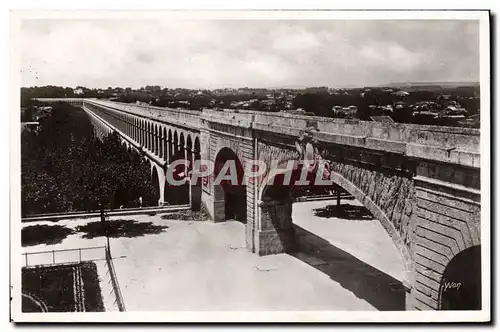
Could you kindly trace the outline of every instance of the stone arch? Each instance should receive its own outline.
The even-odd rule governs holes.
[[[195,135],[194,142],[194,149],[199,153],[201,150],[200,139],[198,135]]]
[[[191,136],[188,132],[185,145],[186,153],[186,158],[188,162],[189,160],[189,174],[193,168],[193,148],[193,143],[191,137]]]
[[[186,144],[186,145],[189,149],[190,150],[194,149],[193,148],[193,142],[191,133],[187,133]]]
[[[202,186],[201,188],[202,183],[202,179],[200,177],[196,177],[196,181],[191,181],[191,208],[194,212],[200,210],[201,206]],[[194,142],[192,148],[192,162],[194,163],[201,158],[200,151],[201,153],[200,141],[198,137],[199,136],[195,136]],[[192,170],[194,166],[196,165],[193,165]]]
[[[133,117],[131,115],[127,115],[128,134],[129,136],[133,136],[133,128],[134,130],[133,121]]]
[[[137,140],[140,145],[144,144],[143,143],[142,134],[143,134],[142,121],[140,118],[137,118]]]
[[[179,142],[180,150],[184,152],[185,150],[186,145],[185,136],[183,131],[181,131],[180,134],[179,138]]]
[[[168,150],[167,157],[168,155],[167,161],[168,165],[172,160],[173,154],[173,139],[172,130],[170,127],[168,130],[168,131],[167,152]]]
[[[179,151],[179,147],[178,134],[177,130],[174,130],[173,141],[173,151],[172,155],[171,162],[175,160],[178,156],[177,155]]]
[[[155,163],[150,161],[151,163],[151,180],[154,186],[155,190],[155,192],[151,194],[158,200],[155,204],[157,203],[161,207],[164,203],[164,194],[165,178],[165,174],[164,170]]]
[[[154,152],[155,139],[154,128],[154,123],[151,121],[149,121],[150,125],[149,138],[149,150],[152,152]]]
[[[130,117],[131,135],[132,139],[135,140],[136,140],[136,125],[135,116],[131,115]]]
[[[213,217],[215,221],[222,221],[234,219],[244,223],[246,223],[247,215],[247,202],[246,187],[243,182],[244,170],[241,160],[234,150],[228,147],[222,147],[215,156],[214,165],[214,213]],[[225,168],[226,162],[232,161],[236,167],[237,174],[235,176],[236,183],[232,182],[229,180],[225,180],[220,183],[215,183],[221,171],[225,171],[227,175],[231,170],[231,168]]]
[[[139,143],[140,143],[140,139],[141,131],[140,125],[138,117],[135,117],[135,129],[134,127],[135,135],[135,141]]]
[[[270,227],[278,230],[277,232],[282,243],[278,249],[284,251],[292,251],[296,249],[291,221],[291,206],[294,200],[290,197],[283,197],[283,201],[279,202],[267,202],[267,196],[270,192],[271,186],[267,185],[271,182],[271,177],[265,177],[262,182],[259,191],[259,196],[260,218],[261,228],[266,228]],[[350,194],[362,204],[378,221],[384,228],[396,247],[403,261],[405,270],[405,279],[402,283],[408,286],[413,284],[413,264],[411,256],[399,233],[383,210],[379,207],[364,193],[355,185],[340,174],[329,169],[330,176],[329,177],[335,185],[339,186]],[[291,183],[300,176],[300,167],[296,167],[293,172],[297,171],[299,173],[291,175]],[[276,176],[283,176],[286,172],[290,172],[284,167],[279,167]],[[277,223],[272,217],[277,214],[286,215],[286,218],[281,218]],[[263,254],[275,253],[264,250]],[[286,165],[287,161],[283,161],[281,165]],[[264,220],[269,217],[273,220]],[[295,159],[291,161],[297,162]]]
[[[136,132],[136,136],[135,140],[140,144],[142,144],[141,141],[142,141],[141,137],[142,131],[140,119],[137,116],[136,118],[136,126],[135,130]]]
[[[167,157],[168,153],[167,140],[167,131],[166,126],[163,126],[162,129],[161,147],[160,152],[160,157],[167,161],[168,163]]]
[[[149,121],[146,121],[146,126],[147,124],[146,131],[146,148],[149,150],[151,150],[151,125]]]
[[[160,192],[159,191],[159,180],[157,168],[155,165],[152,165],[151,172],[151,180],[155,189],[154,190],[153,194],[152,192],[153,197],[159,197]]]
[[[153,143],[153,154],[158,155],[159,153],[159,133],[158,126],[155,122],[154,124],[154,128]]]
[[[481,245],[474,245],[462,250],[451,259],[446,266],[441,278],[440,283],[438,303],[441,310],[481,310],[482,306],[481,299]]]
[[[384,211],[364,192],[340,174],[330,170],[331,175],[330,179],[337,185],[341,187],[352,195],[368,209],[372,215],[376,218],[386,231],[396,247],[405,265],[405,272],[406,278],[405,283],[409,284],[413,284],[412,271],[413,273],[413,264],[411,256],[408,249],[403,240],[400,234]]]

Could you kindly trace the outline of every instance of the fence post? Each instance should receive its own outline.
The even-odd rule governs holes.
[[[81,263],[82,260],[81,255],[81,248],[79,248],[79,262]]]
[[[28,266],[28,253],[25,253],[25,262],[27,268]]]
[[[53,264],[55,264],[55,250],[52,251],[53,255],[52,254],[53,257]]]

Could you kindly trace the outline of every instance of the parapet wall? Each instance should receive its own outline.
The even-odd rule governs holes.
[[[263,132],[271,132],[279,135],[294,136],[298,137],[308,130],[314,138],[321,142],[365,148],[401,154],[420,159],[428,159],[448,163],[458,164],[470,167],[479,168],[480,162],[480,130],[478,129],[393,123],[386,123],[367,121],[337,119],[296,115],[284,113],[256,112],[248,111],[228,110],[220,111],[204,109],[201,117],[208,122],[224,124],[234,126],[241,126]]]
[[[205,122],[251,129],[260,132],[264,132],[292,137],[300,137],[307,129],[318,142],[358,147],[407,155],[413,158],[426,159],[476,168],[480,166],[480,129],[377,122],[308,116],[285,113],[262,112],[243,110],[225,110],[205,109],[201,112],[197,111],[130,104],[93,99],[80,99],[85,102],[103,106],[157,121],[170,123],[198,130],[203,126]],[[41,98],[37,100],[51,102],[62,101],[66,99],[59,99]],[[72,102],[78,99],[67,99]]]

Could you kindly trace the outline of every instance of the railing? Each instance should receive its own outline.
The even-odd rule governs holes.
[[[341,193],[340,196],[336,194],[313,195],[309,195],[298,197],[297,197],[293,200],[296,202],[303,202],[318,201],[339,199],[349,199],[354,198],[351,194],[347,193]]]
[[[102,254],[102,249],[107,248],[104,246],[99,246],[97,247],[89,247],[73,249],[66,249],[46,251],[32,252],[27,252],[22,254],[25,258],[25,267],[34,266],[42,266],[60,264],[64,264],[79,263],[83,261],[88,261],[101,260],[105,259]],[[29,262],[29,257],[32,257],[35,256],[42,259],[35,259],[35,262]],[[89,251],[94,251],[94,255],[88,255]],[[64,257],[61,259],[55,259],[58,254],[59,258]],[[100,251],[96,254],[95,253],[96,251]]]
[[[176,205],[150,206],[139,208],[127,208],[119,209],[105,210],[105,213],[111,216],[127,215],[138,214],[146,214],[154,212],[162,213],[164,212],[179,211],[189,209],[189,205],[185,204],[180,204]],[[44,220],[52,220],[80,218],[89,218],[96,217],[100,216],[100,212],[95,210],[91,211],[86,211],[64,212],[41,214],[35,214],[24,217],[20,220],[23,222],[28,222]]]
[[[126,103],[112,102],[106,100],[84,99],[84,105],[87,105],[91,104],[100,107],[111,109],[120,112],[125,112],[139,116],[149,118],[158,121],[162,121],[178,125],[190,127],[194,129],[199,129],[200,125],[200,118],[201,112],[183,109],[181,110],[169,108],[150,106],[149,105],[145,106]]]
[[[106,260],[111,280],[114,293],[115,293],[115,303],[117,304],[119,311],[126,311],[124,302],[120,287],[119,286],[114,266],[109,247],[105,247]]]

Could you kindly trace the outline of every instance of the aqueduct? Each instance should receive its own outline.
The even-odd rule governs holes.
[[[241,165],[257,159],[270,166],[272,161],[285,163],[291,160],[324,160],[328,165],[328,177],[351,194],[367,208],[383,226],[399,251],[405,263],[406,309],[431,310],[453,308],[453,297],[445,294],[445,282],[450,280],[449,273],[466,270],[468,266],[455,267],[457,261],[473,252],[480,253],[480,130],[473,129],[335,119],[276,113],[206,109],[199,111],[143,106],[91,99],[39,99],[45,102],[65,101],[84,109],[92,120],[97,136],[116,130],[125,143],[143,152],[151,162],[152,172],[158,180],[159,192],[158,203],[162,204],[172,196],[189,203],[194,211],[203,208],[215,222],[233,218],[245,219],[246,248],[260,255],[292,251],[299,245],[293,231],[291,188],[279,190],[279,185],[269,185],[272,174],[265,174],[261,181],[250,181],[236,189],[214,184],[213,178],[207,177],[180,188],[169,187],[164,176],[174,161],[181,159],[193,162],[199,158],[213,162],[231,160]],[[180,170],[181,175],[191,170]],[[478,260],[477,254],[472,260]]]

